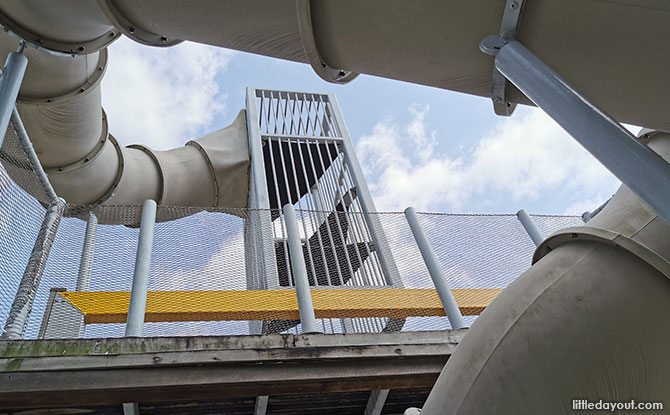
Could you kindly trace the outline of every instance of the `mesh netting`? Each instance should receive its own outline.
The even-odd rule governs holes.
[[[148,322],[144,324],[144,336],[256,334],[302,330],[296,318],[286,318],[282,311],[277,311],[277,318],[261,320],[212,320],[212,309],[233,307],[234,299],[212,296],[190,297],[183,292],[244,292],[247,287],[244,230],[246,212],[238,210],[158,207],[158,217],[167,212],[182,219],[156,223],[148,290],[169,293],[160,300],[163,309],[180,308],[188,317],[172,317],[199,321]],[[419,214],[421,223],[451,286],[456,289],[485,288],[504,288],[529,266],[534,246],[515,217],[511,215],[486,216],[472,215]],[[80,312],[57,293],[48,308],[51,289],[57,288],[75,292],[86,222],[75,217],[64,217],[61,222],[25,331],[25,338],[48,337],[116,337],[124,335],[125,324],[121,322],[84,324]],[[384,278],[373,241],[352,249],[351,236],[332,248],[333,256],[327,254],[332,239],[308,250],[303,232],[305,256],[310,283],[315,289],[330,290],[343,304],[360,302],[357,293],[343,290],[397,288]],[[133,226],[98,224],[88,292],[127,292],[131,288],[139,229]],[[433,285],[403,213],[377,214],[401,279],[401,287],[412,289],[432,289]],[[407,317],[395,309],[389,309],[383,317],[357,317],[361,311],[352,310],[346,318],[318,318],[320,329],[327,333],[354,332],[374,332],[393,329],[391,322],[396,321],[395,330],[435,330],[451,328],[447,318],[437,316]],[[3,318],[11,301],[40,222],[39,209],[31,227],[23,226],[29,217],[3,216],[7,222],[22,224],[12,238],[2,238],[2,249],[23,252],[23,256],[3,257],[2,268],[10,278],[5,278],[0,306]],[[277,258],[277,273],[269,287],[275,291],[294,292],[290,258],[288,267],[285,259]],[[141,207],[97,207],[94,211],[100,216],[127,217],[129,225],[136,224],[141,212]],[[577,217],[533,217],[545,232],[561,226],[572,226],[580,223]],[[340,214],[339,220],[365,228],[364,214]],[[283,257],[282,217],[278,216],[274,223],[278,231],[276,256]],[[318,213],[327,217],[328,212],[298,212],[300,229],[310,234],[307,217]],[[115,307],[105,303],[119,299],[100,297],[96,308]],[[15,192],[3,198],[3,210],[7,199],[26,194],[10,183]],[[278,301],[267,298],[268,306]],[[475,317],[471,316],[465,319],[470,324]],[[248,313],[258,305],[249,305]],[[325,253],[326,261],[317,259]],[[374,295],[386,295],[383,290]]]
[[[287,224],[280,210],[199,208],[158,206],[148,286],[149,296],[143,336],[262,334],[301,331],[295,298],[292,254],[288,246]],[[331,159],[330,164],[341,169],[340,177],[324,175],[323,192],[330,186],[337,197],[330,203],[313,203],[297,195],[298,231],[319,328],[325,333],[430,330],[450,329],[448,318],[439,315],[441,307],[428,272],[403,213],[363,214],[352,181],[341,159]],[[23,333],[24,338],[89,337],[123,337],[128,298],[132,283],[142,207],[134,206],[68,206],[64,210],[42,277],[23,296],[34,297]],[[530,266],[534,245],[514,215],[419,214],[420,222],[460,305],[473,303],[465,321],[470,325],[486,303]],[[10,125],[0,155],[0,325],[8,319],[28,263],[45,218],[48,197],[19,142],[15,130]],[[98,221],[89,272],[79,272],[88,214],[93,212]],[[545,237],[558,229],[581,224],[579,217],[531,215]],[[305,209],[319,205],[323,210]]]
[[[24,272],[40,230],[46,211],[42,202],[48,202],[48,197],[37,178],[29,160],[18,139],[14,126],[10,123],[0,150],[0,305],[0,328],[7,320]]]

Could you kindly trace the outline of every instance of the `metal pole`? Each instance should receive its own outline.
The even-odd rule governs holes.
[[[286,204],[283,208],[283,212],[287,230],[291,263],[291,268],[294,280],[302,329],[304,333],[315,333],[320,332],[317,328],[307,273],[295,210],[293,204]]]
[[[42,224],[15,296],[1,338],[6,339],[21,339],[29,318],[34,300],[42,277],[51,248],[55,239],[58,226],[67,205],[63,199],[57,199],[49,204]]]
[[[646,145],[637,139],[616,121],[587,99],[520,43],[516,41],[511,41],[502,47],[495,57],[495,67],[524,94],[558,123],[610,171],[636,194],[668,223],[670,223],[670,164]]]
[[[250,159],[250,192],[254,193],[250,197],[250,204],[249,221],[251,222],[250,233],[251,242],[258,248],[255,252],[259,257],[250,258],[250,262],[258,261],[261,265],[261,275],[256,276],[251,272],[247,279],[248,289],[260,289],[275,288],[279,286],[274,244],[272,240],[272,228],[269,198],[259,123],[259,115],[256,92],[255,88],[247,88],[246,95],[246,120]]]
[[[156,202],[152,200],[146,200],[143,205],[138,242],[137,252],[127,320],[125,335],[127,337],[141,337],[145,315],[151,254],[153,242],[154,227],[156,215]]]
[[[23,54],[24,43],[22,42],[17,52],[11,52],[7,57],[4,68],[0,77],[0,147],[2,145],[15,104],[27,65],[27,59]]]
[[[516,216],[523,226],[525,230],[535,245],[535,246],[539,246],[542,242],[544,238],[536,225],[532,219],[525,210],[522,209],[517,212]]]
[[[85,235],[82,249],[82,253],[79,268],[78,278],[76,286],[76,291],[88,291],[92,268],[92,264],[98,220],[94,213],[90,210],[86,228]]]
[[[408,207],[405,211],[405,215],[430,275],[437,292],[440,298],[451,326],[454,329],[464,328],[466,325],[451,290],[434,253],[418,220],[416,210],[412,207]]]

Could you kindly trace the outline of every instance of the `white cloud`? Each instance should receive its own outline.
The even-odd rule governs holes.
[[[124,145],[138,143],[147,145],[155,149],[167,149],[179,146],[190,139],[195,139],[197,134],[225,110],[225,96],[220,91],[216,76],[226,68],[234,53],[228,50],[187,42],[168,48],[154,48],[141,45],[122,37],[109,48],[109,66],[103,82],[103,104],[109,120],[111,133]]]
[[[493,206],[504,201],[536,200],[546,196],[566,195],[565,206],[556,206],[556,212],[582,213],[575,211],[589,205],[591,210],[611,195],[618,185],[618,181],[544,113],[536,109],[519,109],[513,118],[501,119],[497,126],[472,147],[467,155],[454,158],[437,151],[435,132],[428,132],[424,120],[429,108],[414,105],[409,108],[414,120],[403,128],[388,119],[377,124],[371,134],[360,138],[357,144],[357,150],[379,210],[401,210],[411,205],[420,210],[472,211],[481,209],[482,204]]]

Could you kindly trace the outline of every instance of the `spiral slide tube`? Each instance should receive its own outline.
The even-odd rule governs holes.
[[[122,34],[148,46],[168,46],[187,40],[310,64],[323,79],[342,84],[363,73],[490,97],[492,58],[479,53],[479,41],[498,29],[505,2],[489,0],[452,1],[448,0],[341,0],[337,1],[263,0],[97,0],[5,0],[0,5],[0,25],[39,47],[75,56],[64,58],[30,48],[28,67],[18,106],[41,160],[59,194],[74,203],[138,203],[150,197],[166,204],[241,206],[246,205],[248,155],[242,113],[231,126],[173,151],[157,152],[138,146],[121,149],[109,133],[100,103],[99,83],[106,66],[106,46]],[[574,399],[660,401],[670,404],[670,330],[670,228],[624,186],[588,226],[558,232],[539,245],[534,264],[491,304],[469,331],[443,371],[425,405],[422,414],[454,414],[571,413]],[[670,24],[670,4],[665,0],[535,0],[526,2],[517,39],[617,120],[660,130],[670,131],[667,109]],[[658,132],[648,145],[668,160],[670,156],[670,135]],[[16,40],[5,33],[0,36],[0,51],[5,54],[16,47]],[[512,102],[530,103],[520,92],[512,89],[508,95]]]

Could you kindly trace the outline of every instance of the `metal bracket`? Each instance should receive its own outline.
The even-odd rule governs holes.
[[[488,55],[495,56],[502,47],[509,42],[514,40],[519,23],[524,0],[507,0],[505,7],[501,24],[500,32],[495,35],[488,36],[481,41],[480,46],[480,50]],[[509,102],[506,98],[507,80],[494,66],[492,77],[492,98],[495,114],[503,116],[511,116],[517,104]]]

